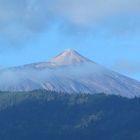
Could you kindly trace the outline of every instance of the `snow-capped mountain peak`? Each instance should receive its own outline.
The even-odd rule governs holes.
[[[25,65],[20,67],[21,68],[34,68],[38,69],[51,68],[62,66],[77,65],[85,63],[94,63],[94,62],[88,59],[81,55],[77,52],[75,50],[69,49],[67,49],[65,50],[61,53],[55,57],[53,58],[49,61],[42,62],[30,64]]]
[[[11,68],[0,71],[0,90],[3,91],[29,91],[37,89],[42,89],[60,92],[71,93],[88,93],[92,94],[97,93],[104,93],[108,95],[109,94],[117,95],[130,98],[135,97],[140,97],[140,82],[127,77],[120,74],[112,71],[82,56],[78,53],[76,51],[69,49],[67,49],[59,55],[53,58],[51,61],[47,62],[43,62],[30,64],[18,67]]]
[[[66,49],[66,50],[57,56],[50,60],[50,64],[51,63],[55,65],[61,66],[62,65],[73,65],[81,63],[90,62],[92,62],[90,60],[84,57],[77,52],[71,49]]]

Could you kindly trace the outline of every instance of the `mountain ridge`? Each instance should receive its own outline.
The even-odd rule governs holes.
[[[51,60],[39,62],[32,63],[16,66],[7,68],[10,69],[26,68],[32,67],[30,68],[52,68],[56,67],[61,66],[76,65],[84,63],[96,63],[91,60],[83,56],[76,51],[72,49],[65,49],[65,50],[56,56],[51,59]]]
[[[0,90],[3,91],[29,91],[39,89],[43,89],[51,91],[61,92],[76,93],[89,93],[91,94],[96,93],[100,93],[113,94],[126,97],[131,97],[140,96],[140,82],[127,77],[115,72],[108,69],[103,66],[99,65],[92,61],[84,57],[75,51],[70,49],[67,49],[59,55],[47,62],[35,63],[17,67],[7,69],[0,72]]]

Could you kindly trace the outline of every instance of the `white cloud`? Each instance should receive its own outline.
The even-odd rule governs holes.
[[[56,0],[56,1],[52,3],[50,8],[51,12],[55,14],[55,15],[65,19],[75,24],[86,25],[91,24],[98,21],[105,19],[111,16],[122,14],[128,14],[136,13],[140,11],[140,1],[138,0]]]
[[[17,38],[16,37],[24,38],[28,38],[28,36],[32,35],[32,34],[40,32],[44,30],[54,21],[63,21],[63,23],[68,24],[73,26],[84,27],[88,27],[93,26],[94,23],[98,22],[102,22],[112,16],[132,14],[140,14],[140,1],[138,0],[50,0],[52,1],[46,0],[0,0],[0,28],[1,32],[0,36],[2,37],[9,38],[12,40]]]
[[[136,12],[140,11],[140,1],[138,0],[51,0],[53,1],[45,0],[0,0],[0,22],[2,23],[6,23],[10,22],[10,24],[14,22],[18,23],[23,24],[32,29],[34,28],[35,30],[40,28],[48,22],[54,18],[60,18],[66,20],[75,24],[88,24],[96,21],[99,20],[107,18],[108,16],[112,16],[117,14],[130,13]]]

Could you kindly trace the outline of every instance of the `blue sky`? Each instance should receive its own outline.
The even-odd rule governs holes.
[[[0,0],[0,68],[20,65],[35,62],[46,61],[50,59],[62,51],[67,48],[71,48],[76,50],[83,55],[98,63],[103,65],[111,69],[131,77],[140,80],[140,9],[140,2],[137,0],[72,0],[52,0],[51,2],[47,0]]]

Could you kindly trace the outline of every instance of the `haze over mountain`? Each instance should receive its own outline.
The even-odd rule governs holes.
[[[43,89],[51,91],[63,92],[72,93],[98,93],[113,94],[122,96],[127,97],[131,97],[140,96],[140,82],[137,81],[132,79],[110,70],[84,57],[77,52],[73,50],[69,49],[67,49],[59,55],[47,62],[36,63],[2,70],[0,72],[0,90],[3,91],[29,91],[37,89]]]

